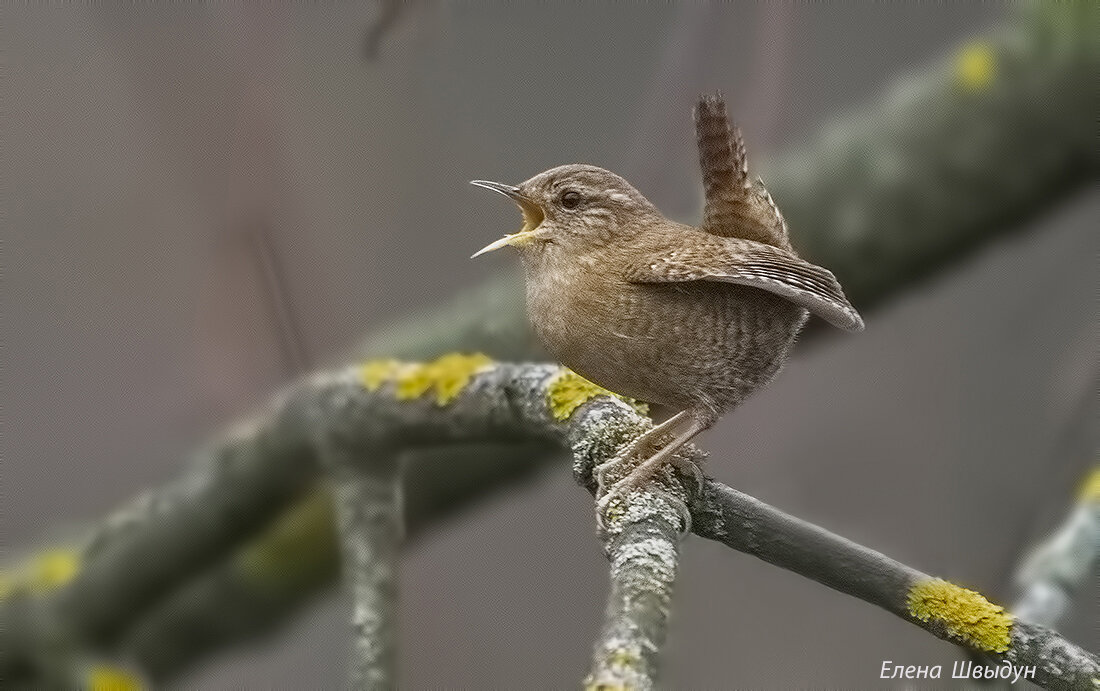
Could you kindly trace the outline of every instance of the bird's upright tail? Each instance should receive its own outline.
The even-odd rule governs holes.
[[[720,92],[701,96],[694,110],[695,127],[705,194],[704,217],[700,229],[714,235],[747,239],[785,248],[789,246],[784,221],[762,185],[754,185],[749,176],[746,152],[741,130],[730,122],[724,100]]]

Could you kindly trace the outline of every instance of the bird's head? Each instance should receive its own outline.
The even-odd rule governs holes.
[[[524,225],[519,231],[501,238],[475,253],[474,257],[509,245],[518,248],[525,259],[547,251],[581,252],[615,242],[625,241],[645,227],[646,222],[661,218],[659,212],[640,192],[619,176],[606,170],[590,165],[572,164],[554,168],[539,174],[516,186],[487,181],[475,180],[472,184],[501,193],[515,201],[523,213]]]

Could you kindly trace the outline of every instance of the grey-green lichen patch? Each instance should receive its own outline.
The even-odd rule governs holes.
[[[621,534],[606,538],[609,552],[611,590],[605,624],[596,648],[593,672],[586,682],[586,688],[618,688],[651,689],[656,674],[657,656],[663,646],[677,565],[678,537],[663,521],[641,521]]]
[[[604,529],[608,536],[617,535],[629,526],[651,520],[660,520],[673,527],[682,535],[690,530],[690,514],[680,492],[672,491],[664,491],[655,486],[653,489],[642,489],[614,496],[604,509]]]
[[[597,466],[608,462],[624,451],[629,443],[652,427],[652,422],[634,411],[618,400],[607,398],[588,406],[571,424],[567,433],[567,440],[573,453],[574,475],[578,482],[590,490],[594,490],[596,481],[593,472]]]
[[[671,589],[670,585],[675,576],[676,569],[677,549],[675,543],[661,538],[651,537],[628,543],[616,551],[611,558],[611,572],[623,575],[624,590],[631,594],[643,592],[652,593],[654,584],[658,586],[658,591],[666,601]]]

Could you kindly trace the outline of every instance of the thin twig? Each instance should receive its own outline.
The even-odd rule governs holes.
[[[246,232],[253,246],[262,275],[264,289],[278,333],[278,340],[290,378],[301,376],[310,369],[311,363],[297,316],[293,309],[288,282],[272,233],[271,225],[265,221],[257,221]]]
[[[403,12],[408,9],[408,3],[401,0],[381,0],[378,15],[374,18],[365,31],[362,45],[364,57],[369,61],[377,60],[382,40],[391,30]]]
[[[1034,682],[1045,688],[1066,689],[1090,688],[1093,679],[1100,677],[1100,658],[1071,643],[1047,628],[1009,615],[993,604],[964,595],[978,595],[972,591],[963,591],[886,556],[777,509],[709,478],[692,513],[695,533],[724,544],[878,606],[944,639],[965,646],[1001,664],[1035,668]],[[988,618],[987,624],[1006,616],[1003,645],[992,645],[988,639],[975,640],[994,629],[968,631],[964,621],[952,621],[950,616],[924,618],[913,602],[914,589],[940,583],[947,599],[957,596],[967,598],[955,613],[962,619],[972,616]],[[941,614],[952,615],[950,607],[943,608]]]

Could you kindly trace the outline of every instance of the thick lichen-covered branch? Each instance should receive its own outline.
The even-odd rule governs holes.
[[[215,652],[277,633],[280,624],[327,591],[339,570],[339,547],[334,530],[329,485],[323,482],[267,526],[229,558],[202,573],[178,591],[167,596],[139,620],[121,644],[128,656],[141,661],[142,670],[156,683],[180,676]],[[411,539],[467,507],[463,500],[480,485],[496,483],[500,472],[518,481],[541,467],[538,460],[554,453],[544,441],[502,445],[467,444],[453,447],[446,453],[408,452],[404,470],[406,532]],[[444,485],[437,479],[450,473],[455,465],[466,470]]]
[[[332,496],[327,483],[321,483],[287,510],[234,555],[191,579],[185,586],[163,598],[130,629],[119,645],[124,657],[138,661],[149,680],[158,685],[189,670],[195,663],[246,640],[259,640],[278,631],[279,623],[322,594],[340,568],[339,546],[335,531]]]
[[[81,566],[71,581],[55,593],[53,606],[75,635],[86,640],[110,642],[146,608],[219,559],[261,527],[315,480],[311,459],[310,425],[296,399],[277,401],[274,410],[254,423],[239,426],[220,442],[202,451],[188,474],[167,488],[147,493],[108,519],[92,538],[81,556]]]
[[[669,475],[664,491],[635,492],[619,511],[608,510],[608,551],[612,561],[612,596],[591,679],[592,686],[651,683],[663,637],[676,561],[676,540],[684,526],[679,503],[690,504],[693,531],[882,607],[944,639],[1014,665],[1036,668],[1035,681],[1050,688],[1072,688],[1100,675],[1098,659],[1045,628],[1016,618],[975,592],[931,577],[708,479],[693,502],[680,482]],[[588,396],[565,420],[559,419],[555,383],[571,374],[555,365],[501,365],[479,358],[465,357],[418,366],[397,366],[378,383],[366,381],[363,367],[312,379],[297,386],[272,413],[272,420],[226,442],[246,458],[251,446],[281,435],[299,436],[279,426],[305,427],[308,444],[327,449],[334,443],[359,462],[384,461],[395,450],[422,445],[498,439],[536,439],[573,450],[577,479],[591,490],[593,468],[613,457],[651,423],[626,403],[611,395]],[[84,581],[79,573],[43,603],[57,607],[51,620],[67,627],[74,605],[73,589],[88,589],[109,579]],[[112,555],[148,544],[145,530],[159,536],[165,528],[154,522],[132,525],[129,533],[115,535]],[[144,590],[161,577],[158,564],[112,562],[126,571],[126,581]],[[364,488],[354,484],[344,507],[363,506],[365,494],[383,496],[382,506],[394,507],[392,483]],[[204,492],[180,494],[174,512],[201,520],[201,506],[190,503],[213,498]],[[80,639],[94,629],[78,628],[63,639],[93,645],[103,642]],[[309,531],[289,530],[284,537],[292,554],[295,539],[312,535]],[[404,384],[422,376],[418,396],[408,396]],[[374,523],[392,538],[395,519]],[[373,560],[353,555],[359,566],[366,569]],[[222,464],[212,463],[213,472],[225,472]],[[345,528],[354,516],[341,519]]]
[[[592,669],[585,683],[588,689],[652,689],[658,676],[660,654],[664,647],[673,588],[678,566],[679,542],[691,525],[687,507],[693,500],[689,488],[668,468],[649,487],[618,498],[602,509],[601,533],[610,565],[610,583],[603,625],[594,650]],[[605,475],[605,483],[625,477],[640,459],[620,457],[632,440],[651,428],[645,421],[610,410],[600,414],[589,414],[583,428],[584,439],[571,443],[574,453],[574,476],[588,491],[596,491],[595,469],[614,459],[614,471]],[[564,400],[569,413],[601,391],[590,384],[574,387],[576,375],[567,371],[550,385],[551,408],[556,417],[562,403],[560,391],[567,386],[577,392],[577,398]],[[690,445],[678,454],[686,461],[702,461],[702,454]]]
[[[659,655],[664,646],[673,588],[678,566],[678,548],[683,526],[677,508],[677,498],[665,492],[634,492],[625,513],[610,522],[605,544],[610,564],[610,586],[603,625],[595,647],[592,670],[585,683],[587,689],[653,689],[659,668]]]
[[[1100,150],[1094,144],[1097,137],[1095,75],[1100,67],[1100,10],[1095,2],[1074,3],[1028,3],[1018,6],[1015,20],[984,36],[973,38],[935,62],[896,81],[871,103],[837,115],[805,143],[775,158],[764,170],[768,187],[788,221],[795,246],[810,260],[832,269],[852,301],[860,309],[943,266],[1050,205],[1051,200],[1095,179],[1100,169]]]
[[[371,468],[396,450],[458,442],[538,439],[563,449],[568,440],[580,449],[607,443],[601,434],[565,434],[571,428],[585,429],[583,420],[611,406],[640,424],[644,420],[628,404],[611,395],[597,396],[587,389],[574,394],[584,405],[562,416],[563,395],[556,382],[573,374],[555,365],[508,365],[493,363],[483,356],[452,354],[426,364],[371,363],[331,375],[317,375],[293,388],[270,413],[270,417],[211,448],[209,460],[199,467],[184,491],[173,490],[164,497],[138,504],[145,520],[114,521],[91,543],[79,572],[48,597],[53,620],[65,623],[67,639],[93,648],[111,644],[114,633],[141,605],[106,612],[95,598],[122,598],[110,570],[119,570],[119,580],[139,593],[150,594],[173,585],[149,547],[154,540],[164,540],[165,558],[186,573],[202,566],[205,555],[217,546],[214,526],[236,507],[258,505],[286,481],[249,477],[255,456],[268,451],[271,438],[291,439],[310,448],[298,450],[302,457],[330,459],[347,560],[353,563],[352,586],[360,601],[372,602],[358,611],[363,658],[383,660],[389,654],[384,647],[376,649],[379,629],[374,618],[386,609],[385,584],[393,579],[382,570],[366,577],[384,545],[396,551],[396,540],[382,539],[381,534],[394,536],[397,512],[394,485],[348,471],[352,461],[333,462],[332,458],[354,458],[361,468]],[[307,487],[321,469],[315,461],[286,474]],[[234,502],[209,489],[228,474],[237,483]],[[374,494],[389,497],[382,515],[369,511],[362,502]],[[181,534],[174,545],[167,537],[170,530]],[[592,451],[586,455],[606,461]],[[296,530],[291,537],[307,534]]]

